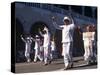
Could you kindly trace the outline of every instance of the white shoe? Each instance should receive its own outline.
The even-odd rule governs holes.
[[[28,63],[32,61],[30,60],[29,58],[27,61]]]
[[[69,63],[68,66],[63,69],[66,70],[71,68],[71,65]]]
[[[48,65],[47,61],[45,64],[44,62],[44,66]]]

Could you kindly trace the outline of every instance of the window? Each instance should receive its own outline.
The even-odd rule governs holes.
[[[71,6],[72,11],[73,11],[77,13],[82,14],[82,7],[80,6]]]

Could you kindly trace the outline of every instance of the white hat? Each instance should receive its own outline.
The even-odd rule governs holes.
[[[35,37],[39,37],[37,34]]]
[[[70,20],[70,18],[66,16],[65,16],[63,20],[63,21],[66,20]]]
[[[27,39],[30,39],[28,36]]]

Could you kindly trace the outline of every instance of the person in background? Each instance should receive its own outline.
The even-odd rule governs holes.
[[[32,39],[33,39],[30,35],[25,38],[24,39],[22,35],[21,34],[21,38],[24,43],[25,41],[25,55],[27,62],[30,62],[31,61],[30,57],[30,53],[31,49]]]
[[[43,43],[43,38],[40,38],[40,55],[43,59],[44,56],[44,52]]]
[[[51,63],[51,59],[50,54],[51,50],[50,52],[50,35],[49,31],[47,27],[44,27],[43,33],[42,33],[39,28],[39,32],[40,34],[44,39],[43,43],[44,53],[44,65],[47,65]]]
[[[93,33],[92,36],[92,44],[93,48],[92,46],[93,53],[93,57],[92,59],[93,61],[91,62],[96,63],[97,61],[97,39],[96,26],[95,25],[91,25],[91,32]]]
[[[51,42],[51,54],[50,54],[52,61],[54,57],[55,46],[54,37],[52,37]]]
[[[40,61],[43,61],[43,57],[41,57],[40,48],[40,38],[37,34],[35,37],[36,38],[32,40],[35,41],[35,48],[34,46],[35,52],[34,63],[36,63],[38,58]]]
[[[84,48],[85,51],[84,56],[84,60],[86,61],[87,65],[91,63],[92,62],[93,52],[93,42],[94,38],[93,38],[95,34],[95,32],[92,32],[91,29],[91,25],[87,25],[86,27],[86,31],[84,32],[83,33]]]
[[[82,56],[84,53],[84,48],[82,36],[82,31],[80,25],[77,25],[74,30],[73,39],[73,50],[74,48],[73,56]]]

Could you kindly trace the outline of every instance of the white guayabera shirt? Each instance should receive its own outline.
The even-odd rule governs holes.
[[[46,47],[50,45],[50,33],[47,33],[42,36],[44,36],[44,40],[43,47]]]
[[[73,41],[73,37],[74,27],[75,27],[74,23],[67,25],[63,25],[59,26],[59,29],[58,26],[55,21],[54,23],[53,21],[53,23],[56,27],[58,29],[62,30],[62,43],[68,42],[72,42]]]
[[[44,34],[43,34],[40,32],[39,32],[41,36],[45,37],[44,38],[43,47],[48,47],[50,44],[50,34],[47,28],[45,28],[43,29],[47,32]]]
[[[40,46],[40,39],[36,39],[35,41],[35,45],[34,49],[38,49]]]
[[[95,37],[95,32],[84,32],[83,35],[84,45],[88,46],[86,45],[92,45],[92,41],[96,40],[95,39],[94,35]]]

